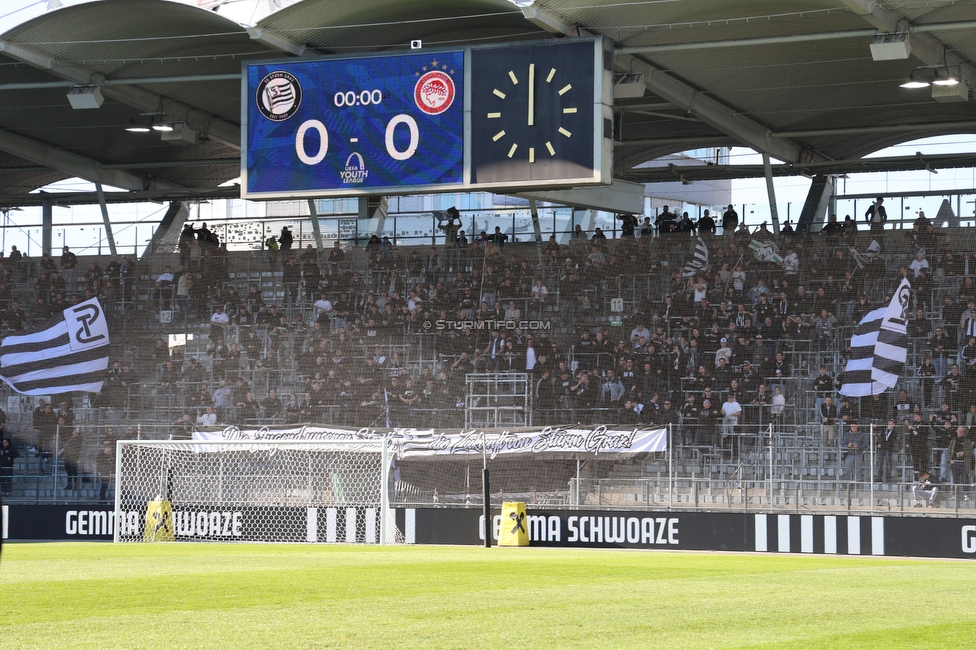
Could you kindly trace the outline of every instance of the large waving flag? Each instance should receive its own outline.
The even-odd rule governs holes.
[[[6,336],[0,344],[0,378],[19,393],[30,395],[47,395],[53,392],[85,391],[100,392],[108,366],[109,333],[104,313],[97,299],[92,299],[67,308],[38,327]]]
[[[683,272],[682,277],[692,277],[705,270],[708,263],[708,250],[706,245],[702,238],[698,237],[694,255],[692,259],[685,265]]]
[[[839,391],[841,395],[852,397],[869,396],[894,387],[907,359],[907,320],[911,289],[909,281],[904,278],[888,306],[871,311],[862,318],[851,340],[851,356],[844,373],[844,382]]]

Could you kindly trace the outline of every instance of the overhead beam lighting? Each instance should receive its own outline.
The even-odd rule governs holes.
[[[67,93],[67,98],[72,108],[76,110],[87,109],[97,109],[102,105],[104,98],[99,87],[94,85],[86,85],[82,86],[72,86]]]
[[[134,119],[130,121],[130,126],[126,127],[126,131],[138,133],[147,133],[151,131],[150,123]]]
[[[898,60],[909,58],[912,50],[908,32],[901,33],[879,33],[872,37],[870,44],[871,55],[874,61]]]

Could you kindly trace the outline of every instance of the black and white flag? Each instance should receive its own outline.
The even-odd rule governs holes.
[[[682,277],[692,277],[705,270],[708,263],[708,250],[706,245],[702,238],[698,237],[693,258],[685,265]]]
[[[760,241],[756,240],[751,240],[749,247],[753,251],[755,259],[760,262],[771,262],[779,265],[783,265],[784,259],[780,254],[778,245],[775,241],[771,240]]]
[[[91,299],[68,308],[39,326],[5,337],[0,345],[0,378],[19,393],[30,395],[44,395],[74,391],[100,392],[108,366],[109,333],[104,313],[97,299]]]
[[[862,318],[851,340],[851,355],[845,370],[843,384],[839,391],[841,395],[852,397],[868,396],[881,393],[895,385],[907,359],[907,317],[909,310],[911,287],[906,277],[901,283],[888,306],[871,311]]]

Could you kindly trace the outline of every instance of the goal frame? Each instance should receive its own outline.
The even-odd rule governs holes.
[[[381,460],[381,472],[379,545],[387,545],[391,526],[395,527],[392,521],[392,512],[390,508],[390,473],[389,440],[382,438],[374,439],[321,441],[315,440],[133,440],[116,440],[114,512],[115,522],[113,529],[113,543],[121,543],[120,534],[122,511],[122,497],[121,482],[123,458],[123,448],[128,447],[179,447],[190,449],[200,446],[254,448],[263,448],[286,447],[299,449],[304,447],[325,448],[332,448],[374,446],[379,448]]]

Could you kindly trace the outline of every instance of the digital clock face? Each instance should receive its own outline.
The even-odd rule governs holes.
[[[439,52],[353,59],[296,61],[245,65],[244,95],[246,102],[243,174],[245,198],[266,198],[380,193],[412,186],[422,189],[448,188],[463,182],[464,142],[464,51]]]

